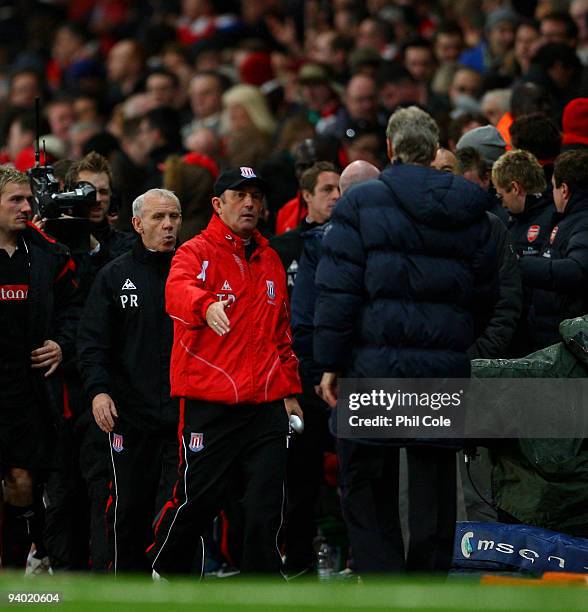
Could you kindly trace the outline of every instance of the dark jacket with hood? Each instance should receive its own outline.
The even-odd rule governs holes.
[[[499,265],[499,293],[490,318],[486,326],[469,349],[468,354],[471,359],[478,358],[484,358],[503,357],[507,355],[521,315],[523,301],[521,279],[517,258],[507,230],[502,221],[495,214],[487,213],[491,226],[492,241],[496,249]]]
[[[315,315],[314,357],[324,370],[339,372],[348,377],[367,378],[457,378],[470,376],[470,362],[467,351],[487,323],[497,297],[497,258],[486,211],[486,195],[479,187],[459,177],[423,166],[395,163],[383,171],[379,178],[353,187],[339,200],[332,218],[332,227],[323,240],[322,256],[317,271],[317,284],[320,290]]]
[[[539,257],[525,257],[520,260],[523,285],[531,289],[530,304],[527,321],[531,350],[537,350],[553,344],[559,340],[558,326],[565,319],[581,316],[588,312],[588,293],[586,289],[588,281],[588,190],[577,189],[572,195],[563,213],[555,213],[553,220],[553,229]]]

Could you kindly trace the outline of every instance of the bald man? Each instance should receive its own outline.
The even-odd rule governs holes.
[[[454,174],[460,174],[459,169],[459,163],[457,158],[452,152],[447,149],[440,147],[437,151],[435,158],[431,164],[431,167],[443,172],[448,172]]]
[[[372,164],[363,160],[356,160],[348,165],[343,171],[340,176],[339,183],[340,194],[342,195],[352,186],[361,182],[374,179],[378,177],[380,173],[380,170]]]

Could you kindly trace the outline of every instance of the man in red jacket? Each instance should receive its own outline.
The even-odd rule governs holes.
[[[280,553],[276,545],[282,519],[288,426],[288,417],[292,414],[303,415],[294,394],[300,392],[297,360],[292,350],[285,274],[278,255],[255,228],[264,205],[266,185],[251,167],[242,167],[223,172],[215,183],[212,203],[215,213],[207,228],[180,248],[173,260],[166,288],[166,309],[174,321],[174,339],[170,371],[172,396],[180,397],[180,480],[155,529],[155,542],[150,548],[155,578],[173,573],[188,573],[201,537],[219,509],[231,478],[237,473],[245,485],[241,503],[244,515],[244,535],[241,571],[253,573],[279,572],[281,563]]]

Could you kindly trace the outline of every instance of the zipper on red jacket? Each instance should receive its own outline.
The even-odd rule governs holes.
[[[250,312],[252,303],[252,296],[253,294],[251,290],[252,280],[250,261],[247,260],[245,254],[245,247],[241,238],[237,240],[228,234],[225,237],[232,242],[234,250],[243,263],[246,279],[245,288],[242,299],[244,312]],[[249,362],[251,366],[251,374],[248,383],[250,387],[251,404],[255,402],[255,387],[254,383],[255,379],[254,356],[255,354],[254,343],[255,339],[254,326],[247,316],[247,323],[249,327],[249,333],[247,350]],[[243,390],[242,396],[247,398],[247,391],[246,386]],[[251,260],[255,255],[255,249],[251,256]]]
[[[256,336],[253,323],[249,327],[249,339],[248,346],[249,360],[251,368],[250,380],[251,382],[251,388],[252,404],[256,399],[256,391],[254,383],[255,379],[255,369],[254,364],[256,351],[255,350],[255,342]],[[251,255],[250,261],[245,258],[246,269],[248,281],[247,285],[248,289],[247,293],[248,293],[249,308],[251,308],[253,300],[255,299],[255,292],[251,291],[253,280],[251,269],[251,260],[255,255],[255,250]]]

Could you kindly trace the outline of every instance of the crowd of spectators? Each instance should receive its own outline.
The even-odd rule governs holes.
[[[453,151],[463,133],[480,125],[496,125],[509,145],[508,125],[519,115],[534,110],[548,114],[563,131],[564,142],[585,139],[585,105],[570,108],[562,127],[563,108],[573,99],[585,96],[588,51],[588,10],[584,0],[521,3],[464,1],[456,2],[333,1],[329,3],[268,1],[251,3],[198,1],[133,3],[94,0],[89,2],[17,3],[3,13],[1,55],[2,161],[26,170],[31,164],[35,130],[34,101],[38,95],[42,102],[41,133],[49,159],[78,159],[92,149],[106,156],[112,165],[116,191],[120,194],[118,228],[130,229],[130,202],[145,189],[171,182],[182,194],[182,206],[199,220],[189,226],[196,231],[205,224],[207,200],[189,186],[204,181],[205,174],[187,166],[202,168],[214,178],[219,168],[248,165],[265,170],[271,183],[269,230],[273,230],[278,209],[298,194],[293,151],[304,138],[317,138],[319,158],[342,167],[361,158],[381,168],[386,163],[383,132],[388,116],[400,105],[417,104],[429,112],[441,127],[441,145]],[[516,90],[525,83],[534,84],[533,92]],[[181,158],[167,165],[170,156]]]

